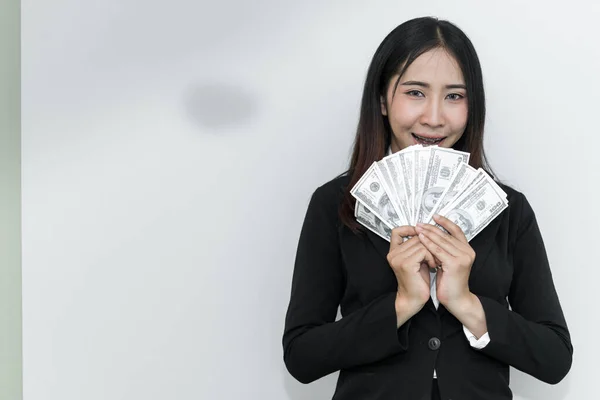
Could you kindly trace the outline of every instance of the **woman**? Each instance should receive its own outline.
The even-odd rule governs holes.
[[[559,383],[570,370],[573,349],[535,216],[524,195],[505,185],[500,186],[508,195],[509,207],[468,243],[461,228],[443,217],[434,218],[448,233],[432,225],[402,226],[394,229],[389,243],[375,234],[361,228],[354,218],[355,201],[349,191],[372,163],[414,144],[435,145],[470,152],[470,165],[488,170],[483,149],[485,102],[480,62],[470,41],[456,25],[432,18],[418,18],[400,25],[387,36],[376,51],[367,74],[355,144],[349,171],[321,186],[313,193],[300,235],[283,340],[284,360],[290,373],[301,382],[308,383],[336,371],[341,371],[333,399],[512,399],[509,383],[509,365],[548,383]],[[428,266],[437,268],[438,273],[428,274]],[[339,305],[342,318],[335,321]]]

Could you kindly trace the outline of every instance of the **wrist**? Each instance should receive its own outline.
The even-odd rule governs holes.
[[[426,301],[419,300],[408,296],[401,292],[396,292],[396,298],[395,302],[396,314],[399,316],[404,316],[408,315],[407,319],[418,312],[419,312],[426,302]]]
[[[478,301],[477,297],[472,292],[468,291],[468,292],[461,296],[444,303],[440,301],[446,309],[456,316],[458,314],[464,314],[468,313],[470,309],[473,309],[475,305],[475,301]]]
[[[455,316],[470,332],[474,334],[477,339],[487,331],[486,316],[479,298],[470,291],[465,297],[458,300],[450,306],[446,306],[449,312]]]

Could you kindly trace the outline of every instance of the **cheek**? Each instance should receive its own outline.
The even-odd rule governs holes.
[[[448,117],[451,122],[452,129],[458,131],[463,131],[466,126],[468,118],[468,108],[466,104],[451,109],[448,115]]]
[[[396,125],[401,127],[408,128],[412,127],[418,120],[421,113],[421,109],[415,102],[398,100],[394,104],[392,110],[392,119]]]

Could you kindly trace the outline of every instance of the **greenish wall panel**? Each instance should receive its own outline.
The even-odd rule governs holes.
[[[0,400],[22,400],[22,320],[21,279],[21,193],[20,106],[20,0],[0,0]]]

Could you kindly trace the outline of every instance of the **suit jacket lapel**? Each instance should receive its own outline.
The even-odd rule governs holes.
[[[470,279],[481,271],[483,265],[494,243],[499,228],[504,215],[500,214],[469,243],[475,252],[476,253],[476,257],[471,269],[470,275]]]
[[[387,261],[387,255],[389,251],[390,243],[376,234],[369,230],[365,229],[367,237],[372,244],[376,249],[379,254]]]

